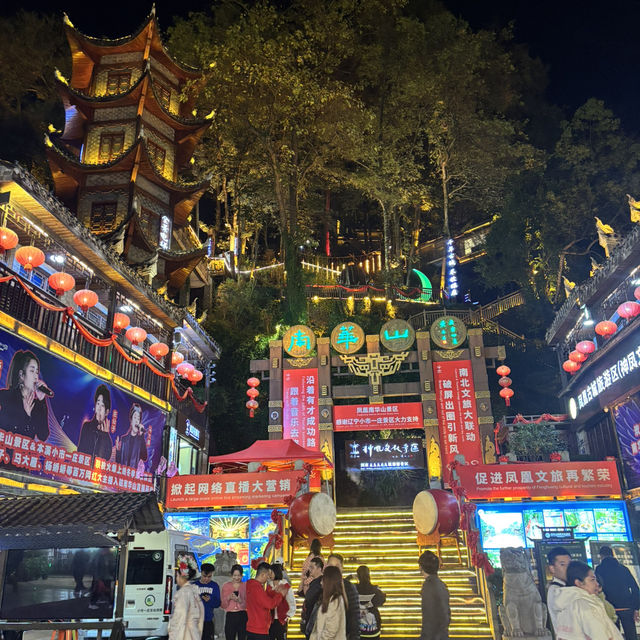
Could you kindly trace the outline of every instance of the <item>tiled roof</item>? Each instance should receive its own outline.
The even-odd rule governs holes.
[[[155,493],[88,493],[61,496],[41,495],[0,499],[0,548],[33,548],[90,546],[110,544],[106,534],[126,529],[132,532],[155,532],[164,530],[164,524]]]

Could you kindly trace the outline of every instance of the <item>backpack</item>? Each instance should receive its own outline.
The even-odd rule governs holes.
[[[360,605],[360,612],[359,623],[360,635],[363,637],[374,637],[380,635],[380,630],[375,613],[375,608],[372,603],[372,600],[375,594],[371,594],[367,595],[359,595]]]

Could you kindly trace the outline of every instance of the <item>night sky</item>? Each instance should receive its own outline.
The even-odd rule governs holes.
[[[627,131],[634,134],[640,131],[640,110],[638,106],[638,62],[640,58],[640,39],[637,34],[640,24],[640,0],[609,0],[605,2],[566,0],[444,0],[444,4],[455,14],[464,18],[475,28],[501,28],[513,22],[517,42],[528,44],[532,54],[540,58],[548,68],[550,81],[548,96],[551,101],[565,108],[568,114],[592,96],[602,99],[622,120]],[[23,0],[19,5],[23,9],[61,13],[66,11],[75,25],[88,35],[118,37],[134,31],[141,23],[151,7],[151,3],[116,0],[86,2],[55,0]],[[206,0],[184,0],[178,3],[160,0],[155,3],[162,28],[170,26],[173,16],[204,9],[211,4]],[[16,4],[6,2],[0,10],[5,15],[16,9]]]

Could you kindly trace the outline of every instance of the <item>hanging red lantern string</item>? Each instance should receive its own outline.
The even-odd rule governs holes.
[[[603,321],[598,323],[595,327],[595,332],[599,335],[608,338],[612,335],[615,334],[618,328],[614,322],[610,321]]]
[[[98,302],[98,295],[94,291],[87,289],[83,289],[76,291],[73,297],[74,302],[81,308],[84,313],[86,313],[90,307],[95,306]]]
[[[568,360],[563,363],[562,368],[567,372],[573,375],[581,368],[581,364],[572,360]]]
[[[576,350],[571,352],[570,353],[568,357],[568,359],[577,363],[581,363],[587,360],[587,355]]]
[[[635,287],[634,293],[634,297],[637,299],[635,300],[640,300],[640,286],[636,288]]]
[[[73,276],[64,272],[55,272],[49,276],[48,281],[49,285],[56,293],[56,295],[60,296],[69,291],[75,287],[75,280]]]
[[[255,400],[251,399],[246,402],[246,406],[250,411],[250,418],[254,418],[255,414],[255,410],[257,410],[259,405],[258,406],[258,402]]]
[[[496,370],[496,372],[499,376],[504,377],[508,376],[511,372],[511,371],[509,367],[505,365],[500,365]]]
[[[499,394],[505,401],[506,407],[510,406],[510,398],[514,396],[514,391],[510,387],[513,381],[507,376],[511,373],[511,369],[505,365],[501,365],[496,368],[496,373],[501,376],[498,383],[502,388]]]
[[[113,321],[113,329],[116,334],[128,327],[130,323],[130,317],[123,313],[118,312],[114,314]]]
[[[27,272],[43,264],[45,259],[45,254],[38,248],[30,245],[21,247],[16,252],[16,259]]]
[[[252,399],[254,399],[259,396],[259,391],[255,388],[250,388],[246,391],[246,395],[250,397]]]
[[[634,317],[640,314],[640,303],[633,301],[627,301],[618,306],[617,311],[619,316],[625,319],[629,319]]]
[[[178,365],[184,361],[184,355],[179,352],[175,351],[172,353],[171,360],[171,367],[175,369]]]
[[[136,346],[145,341],[147,337],[147,332],[140,327],[130,327],[126,332],[125,336],[130,342]]]
[[[203,373],[197,369],[193,369],[187,373],[186,378],[194,385],[198,383],[203,377]]]
[[[577,351],[587,356],[595,351],[596,347],[593,341],[588,340],[584,340],[577,343],[576,347],[576,351]]]
[[[0,227],[0,249],[4,252],[12,249],[17,246],[19,239],[17,234],[13,231],[7,227],[2,226],[4,227]]]
[[[247,380],[247,382],[248,386],[252,387],[256,387],[260,385],[260,381],[261,380],[256,377],[252,377]]]
[[[176,368],[176,372],[181,376],[185,378],[187,377],[190,371],[194,370],[194,365],[190,363],[186,362],[181,362]]]
[[[511,388],[506,387],[502,389],[501,390],[499,394],[505,401],[505,404],[507,407],[510,406],[510,398],[514,396],[514,392]]]
[[[163,357],[167,355],[169,351],[168,345],[162,342],[158,342],[151,345],[149,349],[150,354],[157,359]]]
[[[0,277],[0,285],[15,280],[30,297],[42,307],[48,311],[65,314],[74,325],[85,340],[91,344],[103,348],[112,346],[130,363],[138,366],[144,364],[155,374],[169,381],[173,392],[178,401],[181,402],[189,398],[198,412],[202,413],[207,406],[207,402],[201,403],[194,397],[192,388],[188,388],[182,393],[177,389],[173,374],[160,371],[150,363],[146,356],[136,359],[132,358],[117,341],[114,335],[108,338],[98,338],[92,335],[74,315],[74,308],[54,305],[36,295],[31,289],[20,277],[13,275]]]

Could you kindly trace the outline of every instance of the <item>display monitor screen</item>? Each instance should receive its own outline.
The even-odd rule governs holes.
[[[525,546],[522,514],[519,512],[502,512],[479,509],[478,514],[480,519],[482,536],[484,543],[488,548],[521,547]]]
[[[8,620],[60,620],[83,619],[109,619],[113,617],[114,595],[118,566],[118,548],[107,547],[101,548],[38,549],[34,550],[8,550],[0,610],[0,618]]]
[[[495,566],[499,566],[499,549],[506,547],[523,547],[532,548],[537,540],[542,540],[542,527],[571,527],[576,539],[627,541],[632,539],[629,525],[622,501],[569,501],[543,504],[537,504],[529,502],[482,506],[477,510],[477,521],[481,534],[482,547]]]

